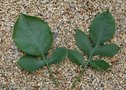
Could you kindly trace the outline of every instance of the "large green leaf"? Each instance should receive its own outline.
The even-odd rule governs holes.
[[[94,55],[108,56],[113,56],[114,54],[118,54],[116,53],[118,52],[120,48],[115,44],[105,44],[107,45],[100,46],[95,50]]]
[[[53,64],[61,62],[63,60],[63,58],[64,60],[67,55],[67,49],[62,47],[58,48],[56,48],[53,52],[49,59],[48,60],[48,64]]]
[[[95,61],[91,61],[89,64],[90,66],[98,70],[105,70],[111,67],[106,61],[102,60],[93,60]]]
[[[80,31],[82,30],[77,29],[76,32],[75,37],[76,43],[79,49],[84,52],[88,55],[90,55],[90,54],[92,50],[91,44],[86,34],[85,33],[85,32]]]
[[[21,14],[18,19],[16,23],[15,24],[13,34],[13,38],[15,43],[18,47],[19,48],[24,52],[30,55],[33,55],[42,56],[41,52],[42,53],[47,54],[48,50],[49,50],[52,43],[52,39],[53,40],[51,31],[47,23],[42,20],[39,18],[31,16],[26,16],[28,15]]]
[[[85,63],[82,53],[78,52],[80,51],[69,49],[68,52],[68,58],[74,63],[78,65],[80,65],[84,66],[85,64]]]
[[[113,35],[115,31],[115,23],[114,19],[111,14],[111,13],[108,12],[110,11],[106,11],[102,13],[96,16],[96,17],[92,22],[89,28],[90,30],[89,29],[91,39],[95,45],[98,44],[103,44],[103,43],[111,38],[112,38]]]
[[[17,61],[17,64],[23,69],[29,72],[31,72],[37,70],[43,66],[45,65],[45,61],[43,60],[37,59],[39,58],[32,56],[26,55],[22,57]]]

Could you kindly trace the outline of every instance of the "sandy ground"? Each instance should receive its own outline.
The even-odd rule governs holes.
[[[33,15],[41,18],[47,21],[52,30],[54,34],[54,42],[51,50],[57,47],[64,46],[68,48],[70,48],[77,49],[73,35],[74,35],[74,30],[77,26],[78,27],[84,31],[88,30],[89,25],[94,17],[95,17],[96,13],[109,9],[110,11],[113,15],[116,21],[117,26],[116,28],[117,30],[111,42],[118,44],[121,48],[121,49],[118,54],[113,57],[106,58],[106,60],[112,64],[112,68],[110,70],[103,72],[98,72],[89,68],[86,71],[81,79],[81,80],[76,86],[75,90],[126,90],[126,0],[0,0],[0,90],[8,90],[12,88],[14,89],[12,90],[67,90],[71,87],[71,83],[79,73],[81,69],[81,68],[70,62],[69,59],[64,60],[61,65],[52,65],[51,67],[56,77],[60,83],[60,87],[55,87],[55,86],[49,76],[48,72],[47,67],[43,67],[43,68],[30,74],[22,70],[16,65],[16,60],[17,62],[18,58],[22,56],[22,52],[20,52],[14,44],[12,37],[13,26],[17,18],[20,13],[24,13],[29,15]]]

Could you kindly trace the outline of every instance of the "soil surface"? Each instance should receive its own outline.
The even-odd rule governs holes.
[[[106,71],[102,72],[97,71],[90,68],[87,69],[84,74],[80,81],[81,82],[78,82],[74,90],[126,90],[126,0],[0,0],[0,90],[56,90],[69,90],[73,81],[75,78],[79,73],[82,68],[74,64],[67,58],[59,65],[51,65],[51,67],[57,79],[60,83],[60,87],[56,87],[53,83],[50,77],[48,72],[47,67],[43,67],[43,68],[31,73],[29,73],[21,69],[20,68],[16,63],[16,62],[22,55],[22,53],[15,45],[12,38],[13,27],[20,13],[22,13],[39,17],[44,20],[48,22],[51,29],[54,35],[54,40],[52,48],[51,48],[50,52],[57,47],[62,47],[62,46],[73,49],[78,49],[76,45],[75,46],[74,34],[75,34],[74,30],[78,27],[83,31],[87,32],[89,26],[91,22],[94,18],[97,13],[109,9],[116,21],[116,32],[114,36],[110,42],[111,42],[115,43],[119,45],[121,49],[118,53],[118,54],[113,57],[109,57],[104,59],[111,64],[112,64],[112,68]],[[87,58],[86,55],[85,58]]]

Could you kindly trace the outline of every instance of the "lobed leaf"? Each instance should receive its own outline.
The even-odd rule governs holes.
[[[78,52],[80,51],[69,49],[68,52],[68,58],[74,63],[78,65],[80,65],[84,66],[85,64],[85,63],[82,53]]]
[[[80,31],[82,30],[77,29],[76,32],[75,36],[76,44],[80,50],[87,54],[89,56],[93,48],[92,49],[91,44],[86,34],[85,33],[85,32]]]
[[[15,43],[18,47],[19,48],[24,52],[30,55],[42,56],[41,52],[42,53],[47,54],[49,49],[50,49],[50,47],[52,43],[53,38],[52,35],[51,30],[46,22],[42,20],[39,18],[33,16],[29,16],[27,15],[21,14],[16,22],[14,26],[13,37]]]
[[[24,55],[24,56],[20,58],[17,62],[18,65],[23,69],[29,72],[31,72],[39,69],[43,66],[45,65],[45,61],[43,60],[38,59],[37,57],[26,55]]]
[[[64,60],[67,55],[67,49],[62,47],[58,48],[56,48],[53,52],[49,59],[48,60],[48,64],[53,64],[61,62],[63,60],[63,58]]]
[[[113,35],[115,31],[115,21],[111,14],[111,13],[108,12],[110,11],[105,11],[105,12],[98,14],[92,22],[89,28],[90,30],[89,29],[91,39],[95,45],[97,44],[101,45],[99,44],[103,44],[103,43],[111,38],[112,38]]]
[[[93,60],[95,61],[91,61],[89,64],[90,66],[98,70],[106,70],[111,67],[106,61],[102,60]]]

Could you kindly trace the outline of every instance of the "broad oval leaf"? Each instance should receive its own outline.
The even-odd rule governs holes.
[[[93,48],[92,49],[91,44],[86,34],[85,33],[85,32],[80,31],[82,30],[77,29],[76,32],[75,37],[76,43],[79,49],[85,53],[89,56]]]
[[[106,70],[112,66],[108,65],[110,64],[103,60],[94,60],[90,62],[89,65],[94,68],[98,70]]]
[[[29,16],[22,14],[21,14],[18,19],[16,23],[15,24],[13,34],[13,38],[15,43],[18,47],[19,48],[24,52],[30,55],[33,55],[42,56],[42,53],[47,54],[48,50],[49,50],[52,43],[53,38],[52,35],[51,30],[46,22],[45,22],[39,18],[33,16]]]
[[[103,44],[103,43],[111,38],[112,38],[113,35],[115,31],[115,21],[111,14],[110,15],[109,11],[106,11],[102,13],[96,16],[96,17],[92,22],[89,28],[90,30],[89,29],[91,39],[95,45],[98,44]]]
[[[95,51],[94,54],[95,55],[108,56],[112,56],[116,54],[118,53],[116,52],[118,52],[120,48],[115,44],[105,44],[107,45],[99,46],[98,47]]]
[[[51,56],[50,56],[48,60],[48,64],[53,64],[58,63],[65,59],[65,58],[67,55],[67,49],[62,47],[58,48],[56,48],[53,52]]]
[[[24,55],[24,56],[20,58],[17,62],[18,65],[23,69],[29,72],[31,72],[37,70],[43,66],[46,65],[45,61],[44,60],[40,60],[36,57],[27,55]]]
[[[68,52],[68,58],[74,63],[78,65],[80,65],[84,66],[85,64],[84,57],[83,59],[83,54],[76,50],[69,49]]]

